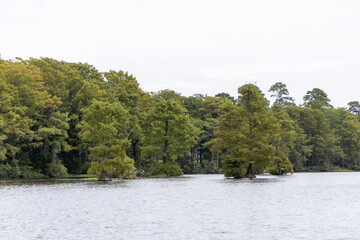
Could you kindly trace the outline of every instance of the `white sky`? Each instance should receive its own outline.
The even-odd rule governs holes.
[[[302,103],[302,98],[309,89],[320,88],[326,92],[335,107],[346,107],[348,101],[360,100],[360,0],[219,0],[48,0],[0,0],[0,52],[3,59],[38,57],[48,57],[71,62],[89,62],[101,71],[116,70],[128,71],[136,76],[143,90],[148,91],[156,91],[168,88],[188,96],[198,92],[212,96],[220,92],[227,92],[237,97],[237,88],[245,83],[257,83],[261,90],[266,93],[270,86],[278,81],[285,83],[297,103]]]

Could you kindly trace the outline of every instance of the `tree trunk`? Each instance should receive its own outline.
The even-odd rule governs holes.
[[[18,166],[18,160],[16,160],[15,156],[16,158],[16,154],[14,153],[13,152],[11,162],[11,166],[14,168]]]
[[[132,157],[139,168],[140,164],[140,152],[138,150],[138,146],[139,140],[137,139],[132,139],[131,142],[132,153]]]
[[[47,140],[45,137],[42,148],[43,161],[46,162],[47,162]]]
[[[255,174],[253,172],[253,168],[252,163],[249,163],[245,176],[247,178],[256,178]]]
[[[56,156],[56,149],[57,151],[56,147],[57,148],[54,144],[51,148],[52,148],[51,157],[51,164],[55,165],[57,163],[56,159],[57,161]]]
[[[164,138],[165,138],[163,150],[163,164],[166,164],[168,159],[167,158],[167,151],[169,143],[167,138],[168,132],[169,123],[167,120],[165,123],[165,129]]]
[[[98,181],[112,181],[110,176],[109,175],[105,170],[101,170],[101,172],[99,176]]]

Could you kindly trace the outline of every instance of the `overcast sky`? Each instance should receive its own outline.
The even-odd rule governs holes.
[[[302,103],[302,98],[308,90],[319,88],[325,91],[335,107],[345,107],[349,101],[360,100],[360,0],[340,0],[336,1],[328,0],[218,0],[88,0],[0,0],[0,51],[2,59],[48,57],[71,62],[86,62],[93,65],[101,71],[116,70],[124,70],[135,75],[144,91],[157,91],[163,89],[172,89],[186,96],[196,93],[206,94],[212,96],[220,92],[227,92],[234,96],[237,96],[237,88],[245,83],[255,83],[266,93],[271,85],[279,81],[285,83],[297,103]]]

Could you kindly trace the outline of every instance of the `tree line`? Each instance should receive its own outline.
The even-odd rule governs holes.
[[[99,72],[95,67],[86,63],[72,63],[46,58],[24,60],[18,58],[14,60],[0,60],[0,178],[62,177],[68,174],[96,174],[104,180],[120,176],[124,177],[154,175],[179,175],[183,173],[224,173],[227,177],[251,177],[264,172],[275,174],[312,170],[325,171],[337,168],[359,170],[360,138],[359,101],[350,102],[346,108],[334,108],[325,92],[317,88],[307,92],[302,105],[296,105],[285,84],[277,82],[269,90],[275,103],[271,105],[257,86],[249,83],[239,87],[237,98],[223,92],[213,96],[198,94],[187,97],[168,89],[155,92],[144,92],[135,77],[124,71]]]

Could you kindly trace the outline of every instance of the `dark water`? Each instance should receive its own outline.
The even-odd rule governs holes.
[[[118,181],[107,183],[76,181],[35,181],[31,182],[17,181],[0,181],[0,239],[154,239],[360,239],[360,173],[299,173],[291,176],[274,177],[270,176],[262,176],[253,180],[241,180],[227,179],[220,175],[197,175],[166,179],[149,179]]]

